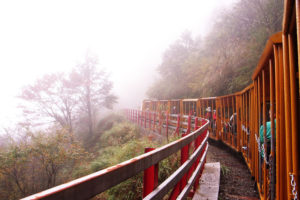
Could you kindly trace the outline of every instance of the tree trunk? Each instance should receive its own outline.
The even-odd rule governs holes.
[[[87,90],[87,97],[86,95],[87,105],[88,119],[89,135],[90,136],[94,135],[93,134],[93,129],[92,114],[91,102],[90,93],[90,85],[88,84],[86,88]]]

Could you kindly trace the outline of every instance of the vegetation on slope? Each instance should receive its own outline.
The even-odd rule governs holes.
[[[23,88],[20,97],[22,101],[21,107],[26,118],[12,129],[5,129],[7,135],[0,135],[0,199],[12,200],[21,198],[108,167],[134,157],[143,153],[145,147],[156,147],[163,144],[154,142],[143,136],[139,128],[125,120],[122,116],[115,114],[103,115],[103,109],[112,107],[117,98],[111,93],[112,83],[105,72],[96,69],[97,59],[93,57],[87,57],[85,61],[77,66],[69,73],[58,73],[46,75],[34,83]],[[133,199],[140,198],[142,194],[142,174],[128,180],[100,195],[100,199]],[[161,180],[167,176],[178,162],[162,161],[160,173]]]
[[[47,131],[37,131],[39,132],[27,131],[22,140],[14,141],[12,139],[4,146],[0,146],[0,199],[6,199],[11,200],[20,198],[46,189],[103,169],[134,157],[143,154],[145,147],[157,147],[162,145],[166,142],[165,138],[153,141],[143,134],[137,126],[128,122],[121,115],[111,114],[100,121],[93,135],[94,141],[87,146],[85,142],[79,140],[70,133],[68,129],[59,129],[51,128]],[[99,195],[94,199],[141,199],[142,195],[143,175],[141,173],[135,176]],[[159,178],[159,182],[165,180],[178,166],[178,156],[175,155],[160,162]]]
[[[156,148],[166,143],[166,138],[160,138],[160,140],[151,140],[145,135],[141,134],[141,130],[136,126],[127,122],[123,122],[118,124],[111,129],[103,133],[101,137],[100,142],[101,147],[99,151],[99,155],[91,164],[91,168],[95,171],[111,166],[139,155],[143,154],[146,147],[152,147]],[[107,199],[111,200],[116,199],[142,199],[143,190],[143,172],[129,179],[110,189],[104,193],[98,196],[94,199]],[[178,168],[179,164],[179,155],[174,155],[160,162],[159,167],[159,172],[158,179],[159,183],[163,182],[172,172]]]
[[[2,147],[0,151],[0,199],[17,199],[46,189],[70,180],[72,178],[67,174],[72,174],[73,168],[81,164],[89,156],[77,141],[64,129],[45,132],[27,132],[21,141],[13,141],[5,147]]]
[[[283,1],[279,0],[240,0],[230,9],[224,11],[216,15],[212,28],[208,35],[204,38],[197,37],[194,40],[189,32],[185,33],[165,51],[162,61],[158,68],[160,79],[154,83],[148,91],[149,98],[164,99],[189,98],[205,96],[218,96],[235,92],[240,91],[251,82],[251,77],[253,70],[256,66],[268,38],[273,34],[281,30],[281,25],[283,10]]]

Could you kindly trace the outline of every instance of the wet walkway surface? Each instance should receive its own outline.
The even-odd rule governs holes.
[[[239,154],[233,152],[227,147],[225,145],[210,141],[210,145],[208,150],[207,159],[207,163],[216,162],[220,162],[221,166],[221,178],[220,182],[219,195],[218,200],[259,200],[259,195],[255,188],[255,182],[252,178],[247,166]]]
[[[192,200],[218,200],[219,187],[220,181],[220,163],[218,162],[214,162],[216,163],[206,163],[200,180],[200,184],[199,187],[194,195]]]

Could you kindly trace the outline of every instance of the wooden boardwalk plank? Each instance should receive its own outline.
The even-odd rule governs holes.
[[[218,162],[214,163],[206,163],[204,169],[203,173],[200,180],[200,185],[194,195],[193,200],[218,200],[219,187],[220,181],[220,163]]]

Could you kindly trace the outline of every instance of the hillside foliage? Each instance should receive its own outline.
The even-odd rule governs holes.
[[[97,68],[98,62],[97,57],[87,56],[85,61],[73,68],[71,72],[67,73],[60,73],[46,74],[41,78],[37,79],[35,83],[24,87],[19,97],[22,101],[21,107],[26,120],[22,123],[28,127],[47,126],[51,124],[64,128],[75,134],[85,133],[85,142],[89,143],[92,136],[94,135],[96,127],[96,123],[99,119],[99,115],[104,108],[110,109],[117,102],[117,98],[112,92],[113,85],[109,78],[108,74],[103,70]]]
[[[267,40],[271,35],[281,30],[281,26],[283,11],[283,1],[279,0],[241,0],[236,2],[232,8],[223,11],[217,14],[213,22],[212,28],[205,38],[199,36],[193,39],[190,32],[183,33],[182,37],[176,41],[166,50],[162,59],[162,63],[157,67],[160,78],[148,89],[148,97],[156,99],[166,99],[189,98],[209,96],[219,96],[239,91],[251,83],[251,75],[258,62]]]
[[[18,199],[65,182],[73,178],[68,175],[72,173],[75,166],[82,164],[84,160],[88,157],[87,153],[68,131],[62,129],[58,130],[45,132],[26,132],[26,136],[24,136],[23,140],[10,142],[6,147],[2,147],[0,153],[0,199]]]
[[[57,129],[57,127],[52,127],[43,131],[26,131],[19,141],[15,139],[2,137],[7,141],[6,145],[0,145],[0,199],[15,200],[41,191],[49,188],[112,166],[137,156],[143,154],[146,147],[158,147],[167,143],[166,138],[163,137],[158,140],[149,139],[139,127],[125,120],[122,116],[115,114],[110,114],[101,120],[96,127],[94,134],[88,146],[84,145],[82,141],[69,132],[69,129]],[[142,199],[143,172],[102,193],[92,199]],[[179,165],[179,156],[176,154],[160,162],[159,178],[159,182],[165,180]]]

